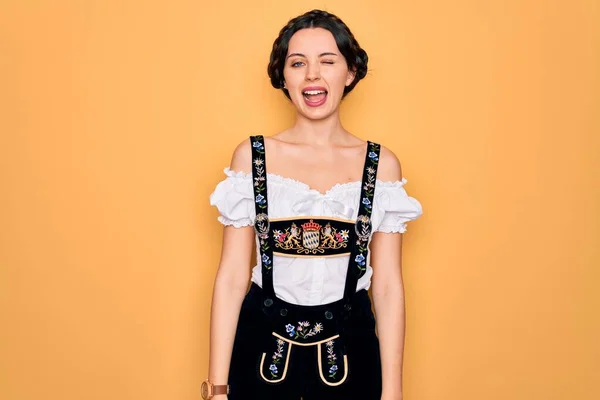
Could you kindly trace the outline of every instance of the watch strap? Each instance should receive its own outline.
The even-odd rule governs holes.
[[[229,385],[213,385],[212,388],[213,389],[212,392],[213,396],[227,394],[229,394]]]

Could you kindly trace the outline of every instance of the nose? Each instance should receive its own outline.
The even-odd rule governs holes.
[[[308,81],[315,81],[319,79],[320,79],[320,72],[319,63],[310,63],[307,68],[306,71],[306,75],[305,79]]]

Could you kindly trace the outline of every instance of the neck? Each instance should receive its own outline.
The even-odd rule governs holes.
[[[298,112],[294,126],[289,131],[290,137],[297,142],[310,143],[319,146],[343,142],[348,133],[342,126],[339,116],[339,110],[324,119],[318,120],[310,120]]]

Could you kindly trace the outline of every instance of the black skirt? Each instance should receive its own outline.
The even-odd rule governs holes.
[[[343,399],[380,400],[382,387],[381,365],[379,341],[375,331],[375,320],[367,290],[359,290],[352,298],[351,312],[344,313],[342,300],[329,304],[314,306],[299,306],[277,299],[265,306],[262,289],[253,282],[242,304],[233,349],[229,374],[230,395],[229,400],[255,399],[268,400],[330,400]]]

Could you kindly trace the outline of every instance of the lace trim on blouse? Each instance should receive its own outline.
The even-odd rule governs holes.
[[[336,216],[355,220],[357,211],[355,209],[360,193],[360,181],[355,181],[336,184],[323,193],[298,180],[267,172],[269,191],[270,214],[273,218],[282,217],[292,217],[300,214],[329,217]],[[407,182],[406,177],[396,181],[385,181],[377,180],[373,212],[373,231],[389,233],[406,233],[406,223],[419,217],[422,213],[421,204],[406,193],[404,186]],[[220,213],[218,220],[224,225],[231,225],[238,228],[253,225],[255,214],[253,199],[252,175],[243,171],[234,171],[227,167],[224,171],[226,178],[219,183],[210,197],[211,205],[215,205]],[[335,211],[342,214],[333,215]],[[314,215],[321,210],[322,214]]]

